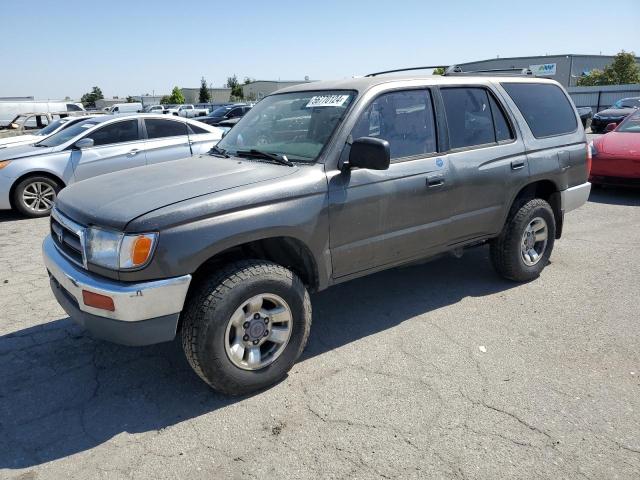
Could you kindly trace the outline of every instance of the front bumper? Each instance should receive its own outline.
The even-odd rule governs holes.
[[[191,279],[190,275],[161,280],[138,283],[118,282],[98,276],[76,266],[60,254],[50,236],[43,242],[43,255],[45,264],[50,277],[51,288],[58,302],[74,321],[89,330],[95,337],[126,345],[147,345],[172,340],[175,336],[180,312],[182,310]],[[83,304],[83,290],[112,298],[115,309],[111,311],[96,308]]]
[[[591,189],[591,183],[585,181],[585,183],[560,191],[561,210],[564,214],[578,208],[587,202]]]

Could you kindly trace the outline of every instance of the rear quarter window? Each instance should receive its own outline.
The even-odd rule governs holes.
[[[520,83],[502,83],[503,87],[512,99],[522,114],[533,134],[537,138],[541,138],[566,134],[576,131],[577,127],[577,122],[573,107],[562,90],[558,86],[550,84]]]

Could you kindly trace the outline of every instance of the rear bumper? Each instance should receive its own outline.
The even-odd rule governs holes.
[[[57,300],[70,317],[79,324],[89,330],[95,337],[126,345],[147,345],[171,340],[175,337],[179,316],[182,310],[191,279],[190,275],[163,280],[137,283],[118,282],[98,276],[76,266],[59,253],[51,237],[47,236],[43,244],[43,257],[50,279],[51,288]],[[83,298],[83,290],[113,298],[114,310],[110,311],[85,305]]]
[[[591,183],[587,182],[586,183],[569,188],[560,192],[561,206],[561,212],[566,213],[580,207],[587,202],[591,189]]]

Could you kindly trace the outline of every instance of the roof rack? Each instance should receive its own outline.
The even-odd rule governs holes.
[[[432,66],[413,67],[398,69],[384,71],[372,73],[365,75],[365,77],[372,77],[376,76],[390,73],[394,73],[408,71],[422,70],[429,69],[433,69],[440,68],[447,69],[447,66],[443,65],[436,65]]]
[[[502,75],[507,76],[532,76],[533,74],[529,68],[515,68],[495,69],[491,69],[468,71],[463,71],[461,67],[456,65],[446,68],[444,75],[447,76],[470,76],[485,75],[498,76]]]

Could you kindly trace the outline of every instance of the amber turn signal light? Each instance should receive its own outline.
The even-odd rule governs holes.
[[[132,247],[131,255],[132,263],[136,266],[142,265],[146,262],[149,257],[153,243],[151,238],[145,236],[139,235],[135,240]]]
[[[115,306],[112,298],[111,297],[95,293],[84,290],[82,290],[83,300],[84,304],[91,307],[104,310],[111,311],[111,312],[115,311]]]

